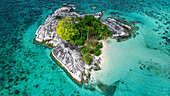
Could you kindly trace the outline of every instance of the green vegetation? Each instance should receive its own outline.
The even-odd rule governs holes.
[[[81,35],[81,37],[85,40],[89,40],[91,38],[101,40],[99,39],[104,39],[112,35],[113,33],[110,31],[108,29],[106,25],[100,23],[99,19],[97,19],[93,16],[91,15],[89,15],[85,16],[81,21],[79,17],[76,17],[75,20],[80,22],[76,23],[74,23],[74,26],[77,30],[78,28]]]
[[[90,66],[93,61],[93,57],[92,54],[98,56],[102,53],[101,52],[100,48],[102,48],[102,43],[97,42],[98,40],[108,38],[106,37],[112,36],[113,33],[110,31],[108,29],[106,25],[100,23],[100,21],[93,16],[92,15],[88,15],[81,19],[77,16],[76,17],[74,20],[69,17],[64,18],[59,21],[57,26],[56,27],[56,31],[62,39],[69,41],[71,42],[69,43],[75,43],[73,44],[81,45],[81,52],[83,56],[83,60],[89,64]],[[88,44],[85,44],[87,46],[84,46],[85,40]],[[56,18],[59,18],[57,15]]]
[[[85,46],[81,47],[81,52],[83,56],[83,59],[86,63],[87,61],[87,64],[91,65],[91,64],[93,60],[93,56],[92,58],[91,52],[93,51],[92,48],[91,48],[88,46]]]
[[[91,53],[91,54],[95,54],[97,56],[101,55],[101,50],[99,49],[103,47],[101,46],[103,46],[101,42],[100,43],[96,41],[89,41],[88,43],[88,47],[89,46],[93,49]]]
[[[101,55],[101,51],[100,48],[102,48],[102,43],[100,43],[96,41],[90,41],[92,40],[88,41],[88,45],[86,46],[81,47],[81,52],[83,56],[83,59],[86,63],[87,61],[87,64],[91,65],[93,58],[91,54],[93,54],[97,56]]]
[[[76,16],[75,21],[79,22],[80,21],[80,17]]]
[[[74,26],[73,27],[73,22],[72,22],[70,17],[67,17],[59,21],[57,27],[56,25],[56,30],[60,37],[65,40],[70,41],[74,43],[75,39],[76,41],[78,37],[79,39],[79,34],[80,36],[78,29],[73,28]]]
[[[59,17],[57,14],[56,19],[62,19],[60,15]]]

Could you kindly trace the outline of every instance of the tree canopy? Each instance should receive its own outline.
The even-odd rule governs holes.
[[[79,33],[78,29],[73,28],[73,22],[72,22],[70,17],[67,17],[59,21],[57,27],[56,25],[56,30],[59,35],[62,39],[70,41],[71,40],[77,40],[75,39],[79,38],[80,33]]]
[[[83,36],[84,40],[88,40],[88,39],[93,37],[94,39],[98,39],[98,40],[107,38],[108,37],[113,35],[113,33],[109,30],[108,29],[106,25],[100,23],[99,19],[98,19],[91,15],[87,15],[81,20],[80,21],[80,22],[74,24],[74,26],[77,30],[78,28],[81,35],[82,38]]]
[[[62,39],[69,41],[71,42],[69,43],[74,43],[78,45],[82,45],[81,50],[82,56],[83,54],[83,60],[88,63],[87,64],[91,65],[92,61],[93,63],[93,58],[92,54],[98,56],[102,53],[101,52],[100,48],[102,48],[102,43],[97,42],[92,40],[98,39],[96,40],[104,39],[110,36],[112,36],[113,33],[108,29],[106,25],[100,23],[100,20],[91,15],[87,15],[82,19],[80,19],[77,15],[76,18],[74,20],[69,17],[66,17],[62,19],[59,18],[61,17],[56,16],[57,19],[60,19],[57,26],[56,27],[56,31]],[[85,46],[83,45],[86,40],[89,43]]]

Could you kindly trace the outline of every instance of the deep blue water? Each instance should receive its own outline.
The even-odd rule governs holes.
[[[47,15],[51,14],[54,10],[58,8],[64,3],[72,3],[78,7],[76,11],[84,13],[92,13],[101,11],[106,9],[106,13],[103,17],[115,16],[109,13],[113,11],[122,13],[122,17],[132,21],[137,20],[141,22],[141,24],[146,25],[145,27],[139,27],[140,29],[144,28],[148,32],[138,32],[144,36],[145,43],[148,48],[152,50],[158,50],[162,51],[165,55],[170,55],[170,0],[92,0],[84,0],[80,1],[76,0],[1,0],[0,3],[0,61],[0,96],[13,96],[17,95],[22,96],[55,96],[62,95],[68,96],[89,95],[93,95],[97,96],[106,94],[99,91],[94,91],[77,86],[56,63],[51,59],[50,55],[51,49],[47,48],[40,44],[36,44],[32,41],[35,37],[35,33],[39,25],[44,23]],[[164,85],[166,88],[163,93],[156,91],[157,96],[170,96],[170,87],[166,87],[170,85],[170,71],[166,71],[165,76],[157,77],[165,79],[168,85]],[[123,90],[119,91],[119,96],[133,96],[131,95],[127,95],[133,93],[134,96],[151,96],[146,93],[145,95],[146,89],[142,92],[136,92],[128,91],[128,87]],[[89,6],[94,5],[98,7],[96,10],[92,10]],[[170,62],[167,60],[169,63],[167,66],[168,70],[170,67]],[[146,15],[146,12],[150,12],[151,16]],[[144,21],[140,16],[146,17]],[[134,89],[139,86],[135,85]],[[152,82],[155,83],[160,83],[158,82]],[[159,68],[155,70],[160,70]],[[155,90],[152,86],[153,90]],[[127,91],[126,93],[123,91]],[[151,91],[147,93],[151,93]],[[110,94],[113,95],[114,93]]]

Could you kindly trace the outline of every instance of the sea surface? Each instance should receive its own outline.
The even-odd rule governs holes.
[[[0,0],[0,96],[105,96],[103,95],[112,96],[170,96],[170,0],[78,0],[9,0]],[[35,33],[39,25],[43,24],[47,15],[49,15],[55,10],[60,7],[64,3],[69,3],[73,4],[77,7],[76,12],[87,13],[92,13],[106,10],[106,12],[102,18],[119,16],[124,18],[130,22],[134,21],[138,21],[141,23],[135,24],[139,29],[131,39],[125,41],[119,42],[113,39],[108,39],[107,51],[105,52],[106,56],[104,57],[107,61],[106,66],[102,65],[102,70],[96,72],[91,85],[95,86],[96,82],[100,82],[104,85],[109,86],[115,86],[113,87],[108,87],[107,91],[102,91],[98,88],[94,89],[86,88],[84,86],[80,87],[74,83],[57,63],[52,60],[50,54],[52,49],[46,47],[41,44],[34,43]],[[90,6],[98,6],[95,10],[91,9]]]

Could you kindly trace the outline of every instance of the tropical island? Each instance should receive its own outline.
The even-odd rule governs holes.
[[[75,9],[75,7],[71,5],[65,4],[63,4],[63,6],[55,11],[54,12],[54,13],[48,16],[43,26],[41,24],[36,32],[36,36],[35,41],[39,43],[42,43],[46,46],[51,46],[53,49],[51,55],[54,60],[58,62],[58,63],[68,74],[74,81],[80,85],[81,85],[83,81],[86,83],[90,77],[90,72],[93,70],[99,70],[101,69],[100,64],[101,58],[99,57],[102,53],[102,50],[101,52],[103,46],[102,42],[106,39],[110,37],[113,38],[128,37],[132,28],[128,25],[121,22],[120,22],[114,18],[112,18],[100,19],[104,13],[105,11],[100,12],[93,14],[80,14],[70,11]]]

